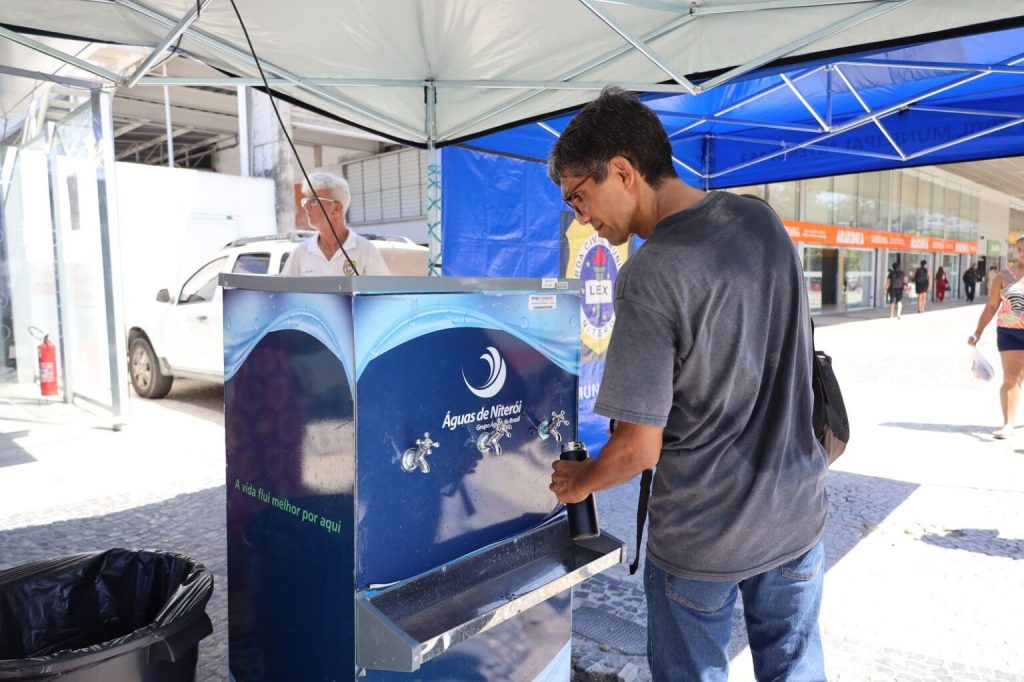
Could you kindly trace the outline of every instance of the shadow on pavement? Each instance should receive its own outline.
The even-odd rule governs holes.
[[[38,461],[20,446],[13,441],[17,438],[28,436],[32,431],[20,431],[0,434],[0,468]]]
[[[1018,560],[1024,560],[1024,539],[1000,538],[998,529],[955,529],[947,531],[944,535],[934,534],[922,535],[921,540],[929,544],[948,549],[953,549],[974,552],[997,557],[1003,557]]]
[[[974,425],[906,422],[887,422],[879,425],[884,427],[905,429],[910,430],[943,433],[961,433],[972,437],[982,442],[989,442],[993,440],[991,434],[997,429],[999,425]]]
[[[219,425],[223,425],[223,385],[195,380],[181,379],[176,379],[170,392],[166,397],[153,402],[159,403],[159,407],[166,408]],[[131,399],[137,403],[140,401],[151,402],[139,397],[133,391]]]
[[[174,551],[193,557],[205,565],[215,577],[214,591],[206,610],[214,625],[214,632],[200,643],[199,666],[196,679],[204,682],[225,680],[227,676],[227,597],[225,491],[223,485],[197,492],[178,496],[165,501],[105,515],[14,529],[0,532],[0,569],[70,554],[120,547]]]

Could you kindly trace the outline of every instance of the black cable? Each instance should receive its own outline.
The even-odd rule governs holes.
[[[317,202],[340,249],[352,270],[354,275],[359,275],[356,265],[349,256],[336,232],[335,228],[329,216],[308,175],[295,146],[279,112],[273,94],[256,53],[246,27],[238,10],[234,0],[230,0],[233,9],[242,29],[251,54],[255,62],[282,132],[285,136],[292,150],[306,183]]]

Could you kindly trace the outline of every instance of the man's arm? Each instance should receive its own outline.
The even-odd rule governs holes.
[[[580,462],[560,460],[553,462],[552,482],[549,487],[561,502],[572,503],[581,501],[592,493],[621,485],[647,469],[656,466],[660,458],[664,427],[633,424],[617,420],[615,431],[601,452],[599,458]]]

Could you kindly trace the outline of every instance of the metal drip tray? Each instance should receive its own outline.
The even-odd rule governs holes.
[[[617,564],[626,561],[626,545],[610,535],[574,542],[570,538],[567,519],[563,517],[545,525],[460,558],[414,578],[377,590],[356,592],[357,665],[363,668],[410,672],[474,635],[483,632]]]

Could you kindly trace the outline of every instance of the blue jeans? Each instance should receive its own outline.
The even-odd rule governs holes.
[[[667,573],[648,560],[646,564],[645,583],[648,606],[648,659],[654,681],[679,682],[688,681],[714,682],[727,680],[729,665],[728,650],[732,616],[737,595],[742,591],[745,621],[757,680],[816,681],[825,680],[823,651],[818,626],[824,571],[824,548],[820,541],[805,554],[776,568],[738,582],[723,582],[688,580]]]

